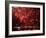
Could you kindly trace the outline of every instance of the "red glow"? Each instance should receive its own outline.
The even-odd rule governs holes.
[[[14,18],[12,18],[14,21],[13,21],[13,26],[15,26],[15,24],[17,24],[20,25],[21,28],[23,28],[24,25],[24,29],[30,28],[31,29],[32,28],[32,29],[40,28],[40,9],[39,8],[29,8],[29,7],[17,7],[15,8],[14,6],[12,10],[12,15]],[[15,18],[16,17],[16,18]]]
[[[28,20],[28,16],[31,16],[32,10],[32,9],[27,8],[29,9],[23,8],[15,8],[15,16],[18,16],[16,17],[20,19],[20,22],[24,21],[22,22],[26,23]],[[29,12],[28,13],[28,11],[29,11]]]

